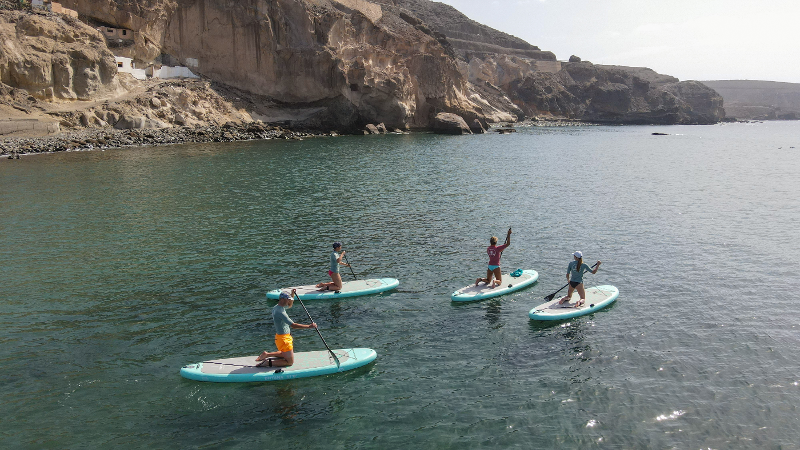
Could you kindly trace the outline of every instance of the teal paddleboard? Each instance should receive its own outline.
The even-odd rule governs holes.
[[[457,302],[465,302],[481,300],[504,295],[524,288],[536,282],[539,276],[535,270],[523,270],[522,274],[517,277],[513,277],[509,274],[502,274],[502,285],[491,288],[481,282],[477,287],[474,283],[457,290],[451,294],[451,300]]]
[[[399,284],[399,280],[392,278],[375,279],[357,280],[343,282],[342,290],[338,291],[321,291],[314,285],[297,286],[277,289],[267,292],[267,298],[278,300],[281,292],[289,292],[293,289],[297,289],[297,295],[302,300],[307,300],[322,299],[320,300],[361,296],[379,293],[396,288]]]
[[[377,353],[373,350],[368,348],[335,349],[333,351],[340,363],[338,368],[335,360],[328,351],[299,352],[294,354],[295,363],[291,366],[279,368],[275,367],[255,367],[257,355],[205,361],[187,365],[180,369],[180,374],[185,378],[198,381],[219,382],[263,382],[284,380],[325,375],[351,370],[368,364],[376,359]]]
[[[609,285],[604,285],[587,288],[585,289],[586,297],[584,305],[576,308],[575,306],[580,299],[579,294],[575,290],[569,301],[559,305],[558,303],[561,297],[540,305],[530,310],[529,315],[530,319],[548,321],[568,319],[592,313],[601,309],[611,304],[617,299],[619,292],[616,287]]]

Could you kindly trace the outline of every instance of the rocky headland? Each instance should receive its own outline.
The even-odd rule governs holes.
[[[475,22],[448,5],[424,0],[253,0],[246,2],[211,0],[62,0],[61,5],[76,12],[70,15],[44,11],[16,10],[16,2],[0,3],[0,152],[33,151],[276,137],[296,138],[303,135],[422,130],[482,132],[493,124],[512,123],[528,119],[528,123],[699,124],[715,123],[724,117],[722,99],[713,89],[696,82],[679,80],[641,68],[596,65],[573,56],[568,63],[523,40]],[[137,67],[185,66],[200,79],[136,79],[121,68],[117,56],[130,58]],[[126,40],[108,38],[100,29],[128,32]]]
[[[800,84],[796,83],[750,80],[716,80],[714,81],[703,81],[702,83],[718,92],[723,97],[726,118],[741,120],[800,120]]]

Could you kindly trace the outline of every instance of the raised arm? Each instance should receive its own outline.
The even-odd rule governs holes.
[[[343,250],[340,254],[337,260],[338,264],[343,265],[349,267],[349,264],[345,262],[343,262],[343,259],[346,251]]]
[[[506,246],[510,245],[510,238],[512,231],[512,230],[510,227],[508,230],[506,239],[504,245]]]

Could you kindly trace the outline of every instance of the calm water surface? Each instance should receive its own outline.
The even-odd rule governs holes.
[[[710,126],[531,128],[513,134],[464,137],[421,135],[327,138],[53,154],[0,161],[0,366],[0,448],[254,448],[376,448],[800,448],[799,301],[800,122]],[[266,384],[220,384],[189,381],[179,377],[180,366],[205,359],[253,354],[272,346],[273,325],[265,292],[277,287],[325,280],[331,241],[342,241],[358,277],[398,277],[400,288],[380,296],[306,303],[331,347],[371,347],[380,355],[374,364],[346,374]],[[578,248],[589,262],[604,261],[599,274],[587,276],[587,284],[614,284],[622,292],[616,304],[596,314],[553,324],[530,322],[526,313],[565,282],[565,266]],[[512,244],[503,257],[503,267],[539,270],[540,281],[526,290],[484,302],[452,304],[448,294],[485,273],[487,240],[513,226]],[[298,351],[324,349],[316,333],[294,330]],[[307,321],[301,307],[289,311],[296,321]]]

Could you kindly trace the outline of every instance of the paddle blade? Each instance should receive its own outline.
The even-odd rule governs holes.
[[[544,297],[545,301],[550,301],[554,298],[555,294],[555,293],[551,294],[550,294]]]

